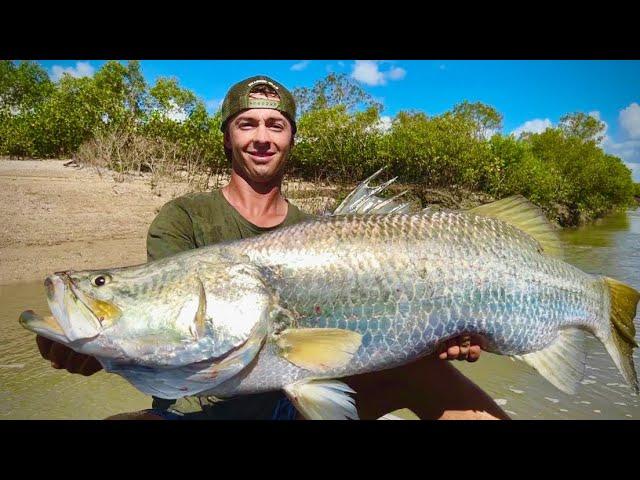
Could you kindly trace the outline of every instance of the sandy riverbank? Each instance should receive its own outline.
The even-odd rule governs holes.
[[[152,188],[150,176],[127,176],[124,181],[117,181],[114,172],[105,171],[99,172],[94,168],[65,167],[65,160],[0,160],[0,266],[0,285],[4,285],[41,279],[51,272],[72,269],[93,269],[138,264],[146,261],[146,233],[149,225],[163,204],[175,197],[193,190],[187,182],[164,181]],[[306,191],[308,197],[308,185],[291,184],[285,192],[295,204],[310,211],[317,208],[317,204],[329,200],[327,196],[296,199],[295,192]]]
[[[44,278],[47,273],[65,269],[80,269],[130,265],[145,261],[145,241],[146,229],[158,210],[169,198],[156,196],[143,178],[117,183],[110,174],[99,175],[95,169],[64,167],[64,161],[51,160],[41,161],[20,161],[0,160],[0,226],[0,285]]]

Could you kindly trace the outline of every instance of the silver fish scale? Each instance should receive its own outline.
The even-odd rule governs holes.
[[[557,259],[542,255],[538,244],[532,237],[501,221],[468,213],[448,211],[427,211],[417,214],[378,215],[333,217],[307,222],[225,246],[230,253],[245,255],[272,273],[271,281],[284,305],[297,317],[299,327],[342,328],[356,331],[364,335],[361,347],[346,367],[318,375],[280,358],[269,341],[254,365],[243,374],[216,388],[216,394],[236,394],[275,389],[305,377],[338,377],[396,366],[433,352],[439,342],[466,332],[483,334],[488,340],[490,351],[503,354],[520,354],[538,350],[551,342],[560,328],[570,326],[598,326],[606,318],[603,305],[608,303],[604,286],[597,278]]]

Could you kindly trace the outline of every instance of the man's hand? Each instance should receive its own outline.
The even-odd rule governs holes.
[[[81,374],[87,376],[91,375],[102,369],[101,364],[93,357],[77,353],[71,349],[63,345],[38,335],[36,341],[40,352],[43,358],[51,361],[52,368],[61,369],[66,369],[68,372]]]
[[[485,347],[485,343],[482,337],[474,335],[462,335],[462,336],[451,339],[441,345],[438,349],[438,357],[443,360],[457,360],[461,361],[466,360],[469,362],[474,362],[478,360],[480,356],[481,350]]]

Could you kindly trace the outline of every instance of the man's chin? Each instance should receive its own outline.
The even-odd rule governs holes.
[[[274,168],[276,166],[272,163],[267,164],[253,164],[249,170],[249,175],[253,181],[261,183],[265,183],[275,181],[280,179],[282,175],[282,170]]]

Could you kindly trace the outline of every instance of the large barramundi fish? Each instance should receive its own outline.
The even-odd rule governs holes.
[[[350,387],[337,379],[355,374],[392,368],[433,353],[442,342],[467,333],[485,337],[488,352],[516,357],[528,363],[560,390],[573,394],[584,374],[586,355],[584,337],[587,332],[599,339],[628,383],[638,392],[638,384],[632,354],[636,345],[633,321],[640,293],[615,280],[586,273],[559,259],[559,240],[539,209],[517,195],[464,212],[424,210],[420,212],[375,214],[351,214],[322,217],[253,238],[201,248],[142,265],[116,269],[57,273],[44,280],[52,317],[41,318],[29,310],[19,318],[25,328],[98,359],[106,370],[123,376],[144,393],[170,399],[191,395],[215,396],[220,398],[283,389],[306,419],[358,418]],[[371,194],[354,200],[362,204]]]

